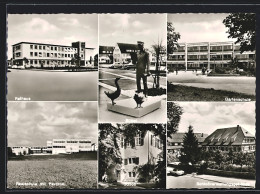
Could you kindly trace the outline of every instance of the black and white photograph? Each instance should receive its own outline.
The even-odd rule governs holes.
[[[180,14],[167,14],[167,67],[168,71],[167,78],[167,101],[253,101],[257,98],[255,92],[256,86],[256,30],[256,14],[252,13],[203,13],[199,14],[190,13]]]
[[[7,28],[8,58],[8,71],[7,75],[8,81],[8,88],[7,97],[9,101],[97,101],[98,89],[97,83],[98,79],[98,14],[9,14],[7,17]]]
[[[255,102],[249,102],[168,102],[167,113],[168,111],[167,136],[167,189],[222,189],[254,189],[256,182],[256,139],[255,135],[256,131],[255,122]]]
[[[165,153],[166,139],[166,124],[112,124],[104,123],[99,125],[99,166],[98,189],[153,189],[158,188],[165,189],[166,183],[166,157]]]
[[[8,141],[7,154],[7,190],[18,189],[97,189],[98,165],[97,157],[98,143],[97,103],[98,102],[18,102],[14,101],[8,103],[8,133],[7,137]]]
[[[166,23],[167,21],[166,14],[100,14],[99,17],[99,123],[113,122],[164,123],[166,122],[166,32]]]

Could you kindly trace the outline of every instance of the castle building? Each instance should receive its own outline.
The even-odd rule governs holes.
[[[80,65],[83,66],[87,66],[88,64],[93,65],[94,63],[94,48],[85,48],[85,42],[81,42],[73,42],[71,46],[58,45],[41,43],[26,42],[22,42],[12,45],[13,52],[12,63],[18,67],[39,67],[37,68],[46,67],[65,67],[71,64],[71,59],[77,55],[81,58]]]
[[[238,62],[249,67],[255,66],[255,51],[247,51],[240,54],[240,46],[235,44],[232,42],[200,42],[196,43],[179,43],[179,47],[172,53],[168,53],[167,64],[169,68],[188,69],[200,69],[204,67],[208,69],[213,69],[216,67],[228,67],[229,64],[232,58],[237,58]]]

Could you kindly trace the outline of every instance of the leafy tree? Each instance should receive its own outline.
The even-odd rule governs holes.
[[[221,150],[217,150],[215,153],[214,158],[214,160],[219,167],[221,168],[221,167],[223,163],[224,162],[225,162],[227,158],[225,152],[224,154]]]
[[[231,62],[230,60],[229,64],[231,68],[235,68],[237,74],[238,72],[238,68],[239,62],[236,56],[235,58],[231,58]]]
[[[188,131],[185,135],[183,139],[183,148],[181,148],[181,154],[179,158],[180,162],[185,165],[189,165],[189,164],[193,165],[197,163],[201,158],[201,150],[199,147],[198,141],[196,136],[195,135],[193,131],[193,127],[191,125],[188,127]]]
[[[172,137],[170,136],[178,131],[178,128],[179,124],[181,117],[181,116],[183,113],[183,108],[181,107],[177,104],[173,102],[168,102],[167,105],[167,136],[170,137]]]
[[[94,66],[98,66],[98,55],[97,53],[94,57]]]
[[[236,152],[235,155],[234,160],[234,164],[239,165],[240,165],[242,171],[243,164],[244,166],[246,163],[246,154],[244,154],[244,153],[240,151],[241,152]]]
[[[120,128],[113,126],[110,124],[100,124],[99,127],[99,175],[99,179],[101,182],[103,176],[106,172],[111,164],[120,164],[122,163],[122,159],[120,155],[121,154],[119,148],[118,142],[117,140],[119,137]]]
[[[139,177],[139,180],[137,180],[141,182],[145,182],[149,183],[151,179],[155,176],[155,165],[148,162],[149,163],[147,163],[143,165],[137,166],[137,168],[135,169],[138,173]]]
[[[256,14],[252,13],[230,13],[223,21],[224,25],[228,28],[228,38],[232,38],[236,39],[236,43],[240,43],[240,52],[242,53],[245,51],[254,51],[256,47]]]
[[[167,52],[168,54],[172,54],[177,48],[179,46],[178,41],[180,38],[181,37],[179,33],[177,32],[175,32],[175,28],[173,26],[172,22],[167,22]]]
[[[7,154],[8,158],[11,157],[15,156],[15,152],[14,154],[11,147],[9,147],[7,148],[7,152],[8,156]]]
[[[72,65],[76,65],[76,70],[78,70],[80,66],[81,58],[78,54],[75,54],[73,58],[72,56],[70,63],[71,62]]]
[[[28,65],[29,61],[25,56],[23,59],[23,60],[25,64],[24,66],[26,69],[26,65]]]
[[[152,46],[153,52],[155,53],[156,59],[156,69],[154,82],[156,83],[154,83],[157,89],[158,88],[160,87],[160,77],[159,64],[161,60],[162,62],[162,58],[161,54],[165,51],[165,46],[163,46],[162,41],[163,40],[159,41],[158,39],[158,43],[153,45]]]

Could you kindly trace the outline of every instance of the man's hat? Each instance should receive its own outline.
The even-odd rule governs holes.
[[[144,42],[140,41],[137,41],[138,46],[140,43],[140,45],[144,45]]]

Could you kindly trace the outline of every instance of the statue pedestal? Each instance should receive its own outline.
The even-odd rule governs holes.
[[[134,117],[141,117],[161,107],[161,99],[155,98],[150,98],[150,100],[148,96],[148,99],[144,102],[142,103],[142,107],[144,108],[136,108],[137,105],[134,99],[132,98],[122,100],[118,100],[114,101],[117,103],[114,105],[113,106],[111,102],[107,103],[107,109],[110,111],[116,112],[122,114],[128,115]]]

